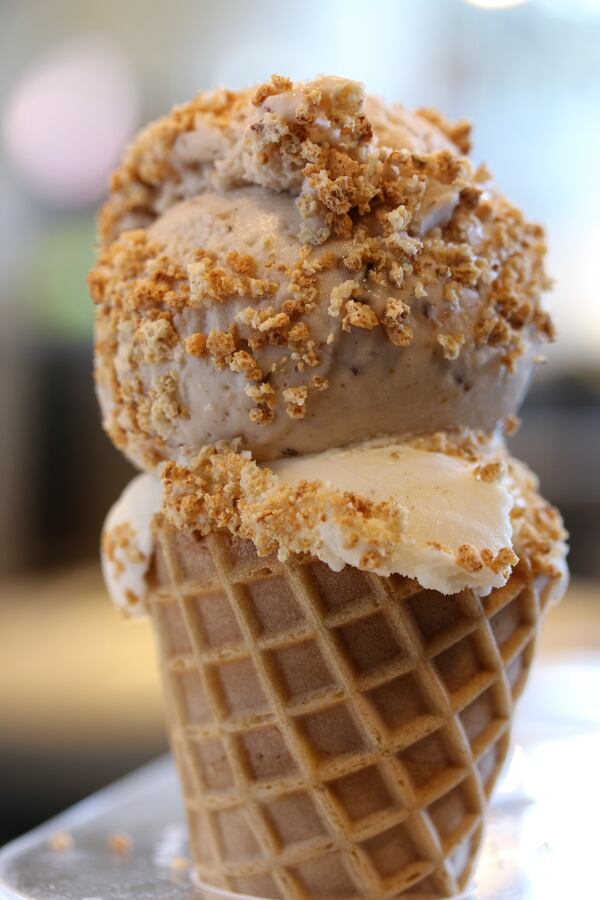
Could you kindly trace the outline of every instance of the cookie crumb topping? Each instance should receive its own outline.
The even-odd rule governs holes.
[[[407,512],[392,498],[375,502],[356,492],[337,489],[329,482],[302,480],[294,485],[284,483],[269,467],[257,465],[250,454],[233,445],[224,444],[205,448],[188,467],[171,461],[162,468],[163,507],[168,520],[182,530],[206,534],[213,530],[224,530],[236,536],[252,540],[260,556],[276,552],[282,561],[297,553],[321,557],[325,550],[324,526],[339,529],[346,547],[365,547],[358,564],[365,570],[378,571],[406,538]],[[538,494],[536,477],[522,464],[510,457],[502,444],[481,433],[464,431],[403,440],[403,446],[458,457],[471,469],[475,478],[490,484],[503,480],[515,500],[510,515],[514,544],[494,551],[484,547],[480,551],[470,544],[462,544],[453,549],[437,541],[427,541],[430,548],[453,560],[456,567],[471,574],[485,570],[506,580],[517,564],[526,565],[536,575],[560,578],[562,574],[556,561],[564,552],[565,531],[559,513]],[[388,446],[382,439],[379,446]]]

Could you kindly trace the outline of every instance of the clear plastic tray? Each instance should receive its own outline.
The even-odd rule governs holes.
[[[600,807],[600,778],[597,773],[600,756],[600,663],[594,656],[540,667],[522,703],[515,729],[516,747],[510,765],[492,807],[484,849],[471,891],[462,896],[480,900],[582,900],[600,895],[600,879],[597,866],[597,812]],[[170,758],[162,758],[96,794],[41,827],[0,850],[0,899],[7,900],[190,900],[239,896],[193,884],[188,866],[186,835],[175,773]]]

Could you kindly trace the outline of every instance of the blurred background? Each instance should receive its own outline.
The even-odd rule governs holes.
[[[167,5],[138,0],[83,3],[78,0],[25,0],[0,6],[0,628],[0,844],[165,748],[150,635],[144,623],[123,627],[109,605],[99,579],[96,548],[103,517],[132,472],[101,432],[91,381],[92,306],[84,282],[93,258],[95,212],[123,146],[140,125],[202,89],[221,83],[233,88],[266,79],[273,71],[303,79],[324,71],[366,81],[369,91],[410,106],[437,106],[450,118],[474,120],[475,159],[487,162],[505,193],[548,229],[554,289],[548,300],[561,336],[537,374],[512,448],[540,474],[544,494],[562,509],[572,537],[571,568],[591,596],[600,575],[600,306],[597,287],[600,252],[600,180],[596,171],[600,138],[600,0],[306,0],[283,3],[272,0],[171,0]]]

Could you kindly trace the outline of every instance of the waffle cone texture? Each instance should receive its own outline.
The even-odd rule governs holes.
[[[446,897],[466,888],[481,843],[486,806],[507,754],[513,707],[527,680],[539,623],[548,595],[548,581],[534,578],[522,562],[505,586],[480,599],[469,590],[447,597],[400,576],[385,578],[348,567],[336,574],[320,561],[297,558],[280,564],[274,557],[258,558],[252,543],[215,533],[199,539],[164,525],[157,529],[157,546],[151,572],[150,610],[158,635],[171,746],[180,774],[196,874],[202,881],[237,892],[267,898],[339,900],[400,897],[413,900]]]

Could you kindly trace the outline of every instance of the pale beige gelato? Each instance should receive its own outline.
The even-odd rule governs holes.
[[[350,443],[366,435],[436,431],[462,426],[491,429],[516,411],[525,391],[531,367],[531,348],[527,348],[510,369],[503,363],[497,347],[478,345],[472,336],[482,297],[473,289],[463,289],[461,304],[446,301],[442,283],[429,284],[425,296],[415,297],[416,278],[410,275],[400,289],[386,283],[364,285],[362,275],[337,266],[318,273],[313,280],[321,302],[295,326],[310,329],[310,336],[294,342],[287,327],[287,341],[268,343],[252,351],[263,378],[250,381],[236,365],[216,366],[213,355],[187,353],[185,340],[196,334],[226,333],[235,325],[238,343],[245,349],[256,329],[246,314],[251,302],[252,316],[259,316],[285,302],[290,277],[298,255],[299,214],[291,196],[251,186],[222,193],[208,192],[172,207],[148,229],[148,236],[189,274],[191,304],[173,311],[168,332],[164,319],[158,325],[136,315],[120,323],[114,373],[122,390],[135,394],[138,383],[145,394],[158,396],[149,413],[148,431],[131,428],[131,409],[114,407],[111,392],[101,380],[98,389],[107,416],[128,434],[127,453],[142,465],[151,441],[165,458],[187,458],[207,443],[240,437],[258,459],[310,452]],[[273,289],[255,298],[235,295],[218,304],[205,295],[202,262],[195,261],[198,247],[220,260],[234,251],[252,258]],[[391,299],[406,305],[410,339],[404,347],[391,342],[381,327],[345,326],[343,311],[333,314],[330,299],[338,292],[356,297],[381,319]],[[177,404],[186,415],[163,416],[159,384],[175,372]],[[261,383],[269,386],[273,417],[268,423],[251,417]],[[334,238],[312,256],[316,262],[328,253],[341,260],[352,253],[353,241]],[[438,339],[440,334],[468,336],[453,359]],[[286,390],[307,391],[306,402],[290,416]],[[162,334],[181,338],[167,346]]]
[[[414,114],[365,98],[360,84],[326,78],[293,87],[281,79],[252,93],[203,95],[142,135],[129,152],[103,216],[106,247],[90,280],[97,304],[97,385],[106,428],[115,442],[137,465],[150,470],[164,459],[190,460],[205,444],[239,438],[258,460],[314,452],[382,434],[398,435],[467,427],[490,431],[516,411],[523,396],[538,343],[552,332],[538,302],[543,284],[543,235],[492,189],[485,172],[475,171],[464,155],[466,128],[452,129],[432,114]]]

